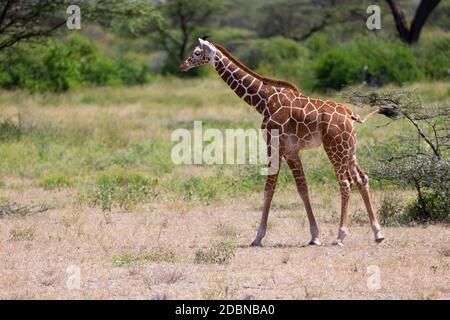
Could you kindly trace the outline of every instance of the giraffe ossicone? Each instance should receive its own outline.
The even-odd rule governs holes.
[[[211,64],[218,74],[234,93],[263,116],[261,129],[268,131],[267,144],[268,159],[280,161],[285,158],[294,176],[299,194],[304,204],[309,222],[311,235],[310,245],[320,245],[318,227],[311,207],[306,180],[299,154],[300,150],[317,147],[322,144],[334,168],[340,189],[341,197],[341,219],[337,238],[334,243],[341,246],[347,233],[348,221],[348,204],[352,186],[356,184],[364,202],[376,242],[384,240],[377,218],[371,204],[369,193],[368,177],[356,161],[356,135],[353,125],[354,121],[364,123],[372,114],[380,113],[392,118],[390,111],[382,108],[371,113],[363,118],[341,104],[312,98],[302,94],[295,85],[286,81],[263,77],[244,65],[223,47],[199,38],[199,45],[195,47],[191,55],[180,66],[180,70],[185,71],[204,64]],[[266,233],[268,216],[279,172],[279,166],[267,176],[264,191],[264,202],[261,220],[256,237],[252,244],[259,246]],[[270,134],[274,130],[278,130],[278,146],[272,145]]]
[[[209,63],[214,67],[215,67],[215,63],[216,51],[215,47],[210,43],[208,41],[204,40],[201,38],[197,39],[199,40],[200,45],[203,50],[207,50],[209,58]]]

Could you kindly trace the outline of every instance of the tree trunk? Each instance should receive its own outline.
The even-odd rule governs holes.
[[[399,37],[402,41],[408,44],[412,44],[416,43],[419,39],[421,31],[426,21],[430,14],[440,2],[442,0],[422,0],[419,5],[416,11],[415,15],[411,24],[411,28],[409,28],[404,14],[400,7],[399,3],[395,0],[386,0],[392,12],[396,27]]]
[[[416,43],[419,39],[421,31],[426,21],[430,14],[438,4],[439,4],[440,0],[422,0],[416,12],[413,20],[411,26],[409,38],[409,43]]]
[[[396,0],[386,0],[386,1],[390,7],[391,10],[394,18],[395,24],[398,34],[400,38],[403,42],[408,42],[409,36],[409,32],[405,15],[404,14]]]

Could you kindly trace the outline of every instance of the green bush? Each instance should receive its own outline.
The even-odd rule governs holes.
[[[138,65],[124,58],[120,58],[116,60],[117,70],[117,74],[121,80],[123,85],[128,85],[126,86],[142,84],[148,82],[149,78],[149,75],[147,71],[147,67],[144,65]]]
[[[444,36],[438,36],[428,39],[422,39],[415,48],[418,64],[421,69],[429,79],[449,79],[450,61],[450,38],[449,34]]]
[[[373,37],[356,37],[353,42],[347,43],[339,47],[325,53],[315,61],[314,66],[315,77],[317,82],[315,86],[318,89],[340,89],[345,86],[363,82],[364,81],[372,85],[383,85],[389,83],[401,84],[420,79],[423,74],[417,65],[416,58],[410,48],[398,41],[387,42],[384,40]]]
[[[292,40],[281,37],[274,37],[266,39],[259,39],[247,41],[236,51],[236,55],[241,59],[244,64],[264,76],[276,78],[291,81],[298,84],[303,88],[311,88],[312,79],[312,75],[309,50],[305,47]]]
[[[293,61],[308,55],[308,50],[292,40],[281,37],[272,37],[274,38],[250,40],[244,47],[243,45],[237,53],[247,65],[252,68],[257,68],[262,64],[268,63],[275,65],[288,61]]]
[[[337,89],[363,81],[363,63],[358,54],[351,53],[344,49],[335,49],[337,50],[327,52],[316,61],[315,66],[316,83],[315,87],[318,89],[326,89],[330,88]]]
[[[381,206],[378,211],[380,222],[383,226],[388,226],[399,225],[407,221],[405,220],[404,212],[405,206],[401,197],[394,193],[389,193],[384,196],[382,201]]]
[[[80,71],[77,66],[77,61],[72,58],[72,53],[68,47],[54,40],[49,40],[43,45],[21,45],[8,49],[6,53],[0,57],[2,61],[0,68],[0,86],[7,89],[22,88],[33,92],[50,91],[64,91],[78,87],[81,81],[81,76]]]
[[[38,61],[36,62],[39,67],[46,75],[42,75],[44,86],[36,91],[65,91],[79,87],[82,79],[79,68],[77,66],[77,62],[70,47],[55,41],[49,41],[47,49],[43,53],[42,61]],[[33,83],[39,82],[39,78],[32,80]]]
[[[101,54],[89,40],[79,35],[71,35],[65,43],[54,39],[49,39],[43,44],[34,46],[23,44],[8,49],[0,58],[2,62],[0,66],[0,87],[8,89],[20,88],[35,92],[51,91],[60,92],[78,88],[85,85],[133,85],[148,82],[148,72],[147,67],[122,58],[118,59],[113,59]]]
[[[411,221],[426,222],[433,221],[450,222],[450,204],[449,199],[446,198],[445,194],[438,192],[429,191],[423,193],[411,203],[406,207],[405,213]]]

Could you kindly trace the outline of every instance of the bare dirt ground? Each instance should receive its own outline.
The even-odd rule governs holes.
[[[162,202],[143,205],[131,212],[114,211],[109,213],[82,205],[76,206],[69,205],[44,212],[35,212],[24,217],[6,216],[0,219],[0,299],[8,299],[247,299],[450,299],[450,229],[444,225],[383,228],[387,240],[380,245],[375,245],[358,195],[354,194],[351,201],[352,225],[344,247],[332,246],[338,226],[337,214],[339,195],[335,194],[325,197],[318,191],[312,191],[313,204],[321,229],[322,247],[303,246],[310,239],[306,217],[296,192],[290,191],[277,194],[269,220],[269,229],[262,248],[248,247],[253,239],[260,216],[261,195],[255,194],[245,198],[208,206],[191,204],[187,206],[182,202]],[[195,263],[196,252],[210,247],[213,242],[231,238],[236,245],[234,256],[226,263]],[[80,288],[71,288],[72,269],[66,270],[71,264],[80,270]],[[71,197],[64,191],[52,191],[53,201],[65,202]],[[42,198],[44,192],[36,189],[34,193],[27,189],[26,197]],[[379,276],[379,287],[369,286]],[[376,203],[382,195],[375,193],[373,197]],[[15,191],[17,197],[26,196],[22,191]]]

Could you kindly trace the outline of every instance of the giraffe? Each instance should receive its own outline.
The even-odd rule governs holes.
[[[188,58],[180,66],[180,70],[184,72],[204,64],[210,64],[227,85],[243,100],[263,116],[261,129],[268,133],[278,129],[278,146],[274,148],[271,137],[266,138],[268,155],[271,162],[285,159],[294,177],[299,195],[304,204],[310,228],[311,238],[309,245],[321,245],[319,238],[319,229],[312,210],[307,185],[299,151],[323,145],[326,153],[334,168],[341,195],[341,215],[337,238],[332,244],[342,246],[348,231],[348,204],[352,186],[356,184],[364,202],[376,243],[380,243],[385,239],[381,232],[380,226],[370,201],[368,177],[356,160],[356,137],[353,122],[363,123],[371,116],[377,113],[390,117],[394,117],[392,109],[382,108],[376,110],[364,117],[359,116],[343,105],[334,102],[311,98],[301,93],[296,86],[286,81],[272,79],[261,76],[241,63],[224,48],[201,37],[199,43]],[[260,224],[252,246],[262,246],[262,240],[266,233],[269,212],[280,168],[278,164],[277,169],[267,175],[264,190],[264,200]]]

